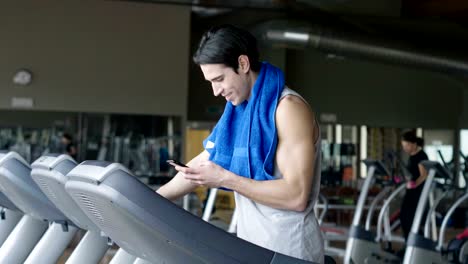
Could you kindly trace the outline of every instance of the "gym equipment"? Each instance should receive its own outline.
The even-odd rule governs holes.
[[[341,241],[339,242],[347,241],[349,231],[348,228],[340,227],[333,223],[325,223],[324,220],[329,208],[329,202],[327,198],[323,194],[319,194],[318,200],[314,208],[316,216],[318,215],[318,219],[317,219],[324,237],[324,250],[327,255],[336,256],[343,258],[345,253],[344,249],[336,247],[332,247],[330,244],[331,241]],[[318,206],[321,210],[319,214]]]
[[[100,235],[100,231],[80,209],[70,196],[65,189],[65,184],[69,178],[65,175],[78,164],[68,155],[52,154],[48,154],[41,157],[32,164],[32,168],[31,177],[37,184],[42,191],[59,210],[78,227],[88,231],[82,239],[67,261],[68,264],[77,263],[98,263],[100,259],[104,256],[108,248],[107,238]]]
[[[0,247],[4,242],[19,221],[23,215],[21,211],[0,191]],[[0,159],[8,152],[6,151],[0,151]]]
[[[443,220],[438,237],[437,241],[433,241],[430,237],[426,228],[423,236],[418,233],[421,220],[429,194],[430,189],[434,182],[436,177],[441,178],[451,185],[453,179],[447,168],[436,162],[425,161],[421,163],[426,169],[428,174],[418,205],[411,231],[408,239],[408,243],[404,259],[405,264],[413,263],[415,264],[424,263],[422,264],[431,263],[437,264],[442,263],[464,263],[468,262],[468,242],[465,240],[450,242],[447,248],[443,247],[445,237],[445,233],[448,222],[457,207],[463,202],[468,199],[468,193],[466,193],[456,200],[454,204],[450,207]]]
[[[210,224],[184,210],[158,194],[153,190],[142,183],[120,164],[96,161],[85,161],[68,173],[69,179],[65,185],[66,189],[84,212],[100,229],[122,248],[129,253],[139,258],[135,263],[149,262],[154,263],[311,263],[271,251],[238,238]]]
[[[365,160],[364,162],[368,168],[367,176],[361,189],[349,234],[344,259],[344,264],[352,264],[365,263],[370,256],[377,254],[379,259],[386,263],[400,263],[400,259],[392,254],[381,249],[379,243],[377,243],[374,235],[370,230],[370,223],[373,212],[378,201],[382,200],[388,191],[385,188],[381,196],[375,198],[369,210],[365,228],[360,225],[361,216],[363,212],[368,193],[372,183],[376,178],[375,176],[389,176],[391,175],[386,169],[382,162],[374,160]]]
[[[427,235],[420,235],[419,230],[432,186],[436,177],[444,180],[445,184],[450,184],[452,179],[450,173],[440,163],[429,161],[424,161],[420,163],[425,167],[428,172],[428,175],[425,181],[424,185],[418,204],[412,225],[410,233],[408,237],[407,246],[403,262],[404,264],[425,263],[429,262],[434,264],[439,263],[447,263],[442,259],[442,255],[436,249],[436,243]],[[430,215],[426,216],[430,218]]]
[[[27,162],[15,152],[10,152],[0,157],[0,190],[25,214],[5,241],[0,250],[0,263],[55,263],[62,254],[68,243],[72,238],[77,229],[74,225],[69,225],[70,222],[47,198],[32,179],[30,174],[31,168]],[[63,173],[67,173],[70,168],[64,167],[59,168],[54,168]],[[46,228],[50,222],[49,229]]]
[[[449,261],[453,263],[457,263],[464,264],[468,263],[468,238],[452,239],[444,249],[443,244],[445,237],[445,231],[449,220],[455,211],[456,208],[460,206],[464,201],[468,200],[468,188],[464,195],[463,195],[458,199],[456,201],[450,208],[444,218],[441,227],[436,250],[440,251],[445,257]]]
[[[0,247],[4,242],[12,231],[23,215],[21,211],[0,191],[0,208],[1,206],[0,213]],[[0,160],[2,155],[0,154]]]
[[[10,260],[14,262],[23,262],[47,228],[47,224],[43,221],[37,220],[30,216],[24,215],[5,240],[0,249],[0,260]],[[30,168],[26,161],[16,153],[12,152],[4,152],[0,154],[0,190],[11,203],[11,201],[5,192],[5,187],[3,183],[3,177],[16,178],[29,178]],[[8,253],[14,251],[15,247],[18,247],[16,251],[16,257],[8,258],[10,254]],[[14,207],[20,209],[24,213],[22,206],[13,205]],[[21,244],[21,247],[17,246]]]

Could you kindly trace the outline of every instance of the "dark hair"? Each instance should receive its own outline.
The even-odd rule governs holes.
[[[417,137],[416,133],[412,130],[408,131],[407,131],[402,134],[402,140],[405,141],[416,144],[417,145],[421,147],[425,146],[424,145],[424,139],[419,137]]]
[[[417,139],[416,144],[420,147],[424,147],[424,139],[419,137],[417,137]]]
[[[193,57],[194,64],[223,64],[233,69],[236,73],[239,66],[238,61],[239,56],[246,55],[249,60],[251,69],[256,72],[260,71],[261,64],[259,61],[259,52],[257,46],[257,40],[251,33],[246,30],[230,25],[223,25],[214,27],[204,33],[200,41],[198,48]]]
[[[69,133],[65,133],[61,136],[64,138],[70,141],[72,141],[73,138],[72,137]]]

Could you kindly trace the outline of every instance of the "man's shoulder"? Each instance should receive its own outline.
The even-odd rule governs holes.
[[[289,94],[282,97],[278,104],[276,112],[276,119],[281,118],[279,119],[286,118],[292,115],[307,116],[314,117],[314,112],[305,100],[299,96],[293,94]],[[311,119],[312,122],[315,119]]]
[[[278,133],[279,140],[283,140],[286,138],[297,140],[301,138],[316,138],[316,136],[310,137],[309,134],[317,134],[317,126],[315,114],[306,102],[299,97],[292,95],[288,95],[281,100],[278,105],[275,118],[276,122],[276,126]]]

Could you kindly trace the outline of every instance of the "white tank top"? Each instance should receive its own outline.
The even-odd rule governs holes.
[[[311,192],[308,205],[305,211],[301,212],[277,209],[257,203],[246,197],[234,192],[236,204],[237,222],[237,236],[243,239],[263,247],[283,254],[318,263],[323,263],[324,258],[323,237],[317,220],[313,210],[319,193],[320,187],[321,168],[320,164],[321,158],[321,139],[320,134],[315,145],[315,165]],[[282,98],[288,95],[298,96],[305,101],[299,94],[285,86],[280,98]],[[274,175],[276,179],[283,177],[278,169],[276,161]]]

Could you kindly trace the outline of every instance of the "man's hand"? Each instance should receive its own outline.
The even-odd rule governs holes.
[[[175,169],[183,174],[185,179],[189,181],[194,184],[211,188],[215,188],[222,187],[225,177],[227,177],[229,172],[220,166],[210,161],[203,161],[196,167],[192,168],[192,167],[188,168],[179,166],[175,166]]]
[[[180,198],[188,193],[193,192],[198,185],[197,185],[188,180],[184,178],[184,173],[177,173],[175,177],[168,183],[158,189],[157,192],[164,197],[170,200],[175,200]],[[206,151],[204,151],[187,163],[187,166],[193,167],[197,167],[204,161],[209,159],[209,153]]]

